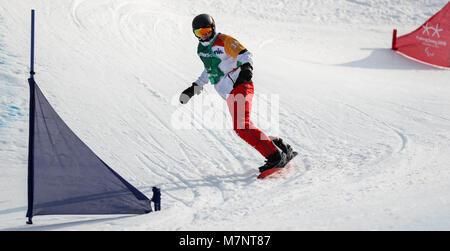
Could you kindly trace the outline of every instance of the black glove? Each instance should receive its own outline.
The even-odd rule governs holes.
[[[243,83],[248,83],[252,81],[253,72],[252,74],[253,68],[250,63],[246,63],[240,66],[241,70],[238,77],[235,82],[233,88],[234,88]]]
[[[200,94],[203,88],[204,87],[197,85],[195,82],[191,84],[193,85],[189,87],[182,92],[179,99],[181,104],[185,104],[196,94]]]

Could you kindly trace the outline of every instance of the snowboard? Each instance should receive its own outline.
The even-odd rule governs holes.
[[[280,168],[275,168],[269,169],[259,174],[258,179],[267,179],[278,178],[282,177],[287,170],[291,168],[291,162],[298,154],[297,152],[293,152],[293,157],[288,161],[284,167]]]

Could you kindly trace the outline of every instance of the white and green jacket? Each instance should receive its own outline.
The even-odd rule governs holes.
[[[234,83],[239,75],[240,70],[239,66],[246,63],[250,63],[253,67],[252,54],[234,38],[228,35],[217,33],[212,39],[206,42],[199,42],[197,53],[204,65],[205,69],[195,83],[202,86],[210,82],[215,88],[218,93],[225,99],[227,98],[228,94],[232,91]]]

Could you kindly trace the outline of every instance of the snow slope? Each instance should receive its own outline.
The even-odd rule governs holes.
[[[450,229],[450,72],[411,61],[390,51],[392,28],[398,28],[400,35],[415,29],[448,2],[439,0],[396,1],[374,0],[284,0],[232,1],[119,0],[73,1],[22,0],[18,1],[0,1],[0,230],[373,230],[419,230]],[[154,185],[162,188],[162,211],[139,216],[38,216],[33,226],[25,226],[28,128],[28,95],[29,29],[30,9],[36,9],[36,81],[55,109],[79,137],[107,163],[127,180],[150,197]],[[263,163],[261,156],[239,138],[230,128],[228,110],[211,86],[185,106],[178,104],[178,95],[202,72],[202,65],[195,52],[197,42],[190,28],[192,18],[198,13],[210,13],[215,19],[219,31],[234,36],[254,54],[254,79],[259,105],[253,109],[252,117],[267,133],[283,137],[299,152],[294,169],[287,177],[276,180],[256,180],[257,167]],[[274,110],[275,117],[265,115],[264,103]]]

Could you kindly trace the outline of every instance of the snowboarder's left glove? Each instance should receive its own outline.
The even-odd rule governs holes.
[[[200,86],[194,82],[193,84],[192,82],[192,86],[189,87],[182,92],[179,99],[180,101],[180,103],[185,104],[196,94],[200,94],[203,88],[204,87]]]
[[[252,74],[253,68],[250,63],[246,63],[241,66],[240,65],[241,70],[238,77],[235,82],[233,88],[234,88],[243,83],[248,83],[252,81],[253,72]]]

